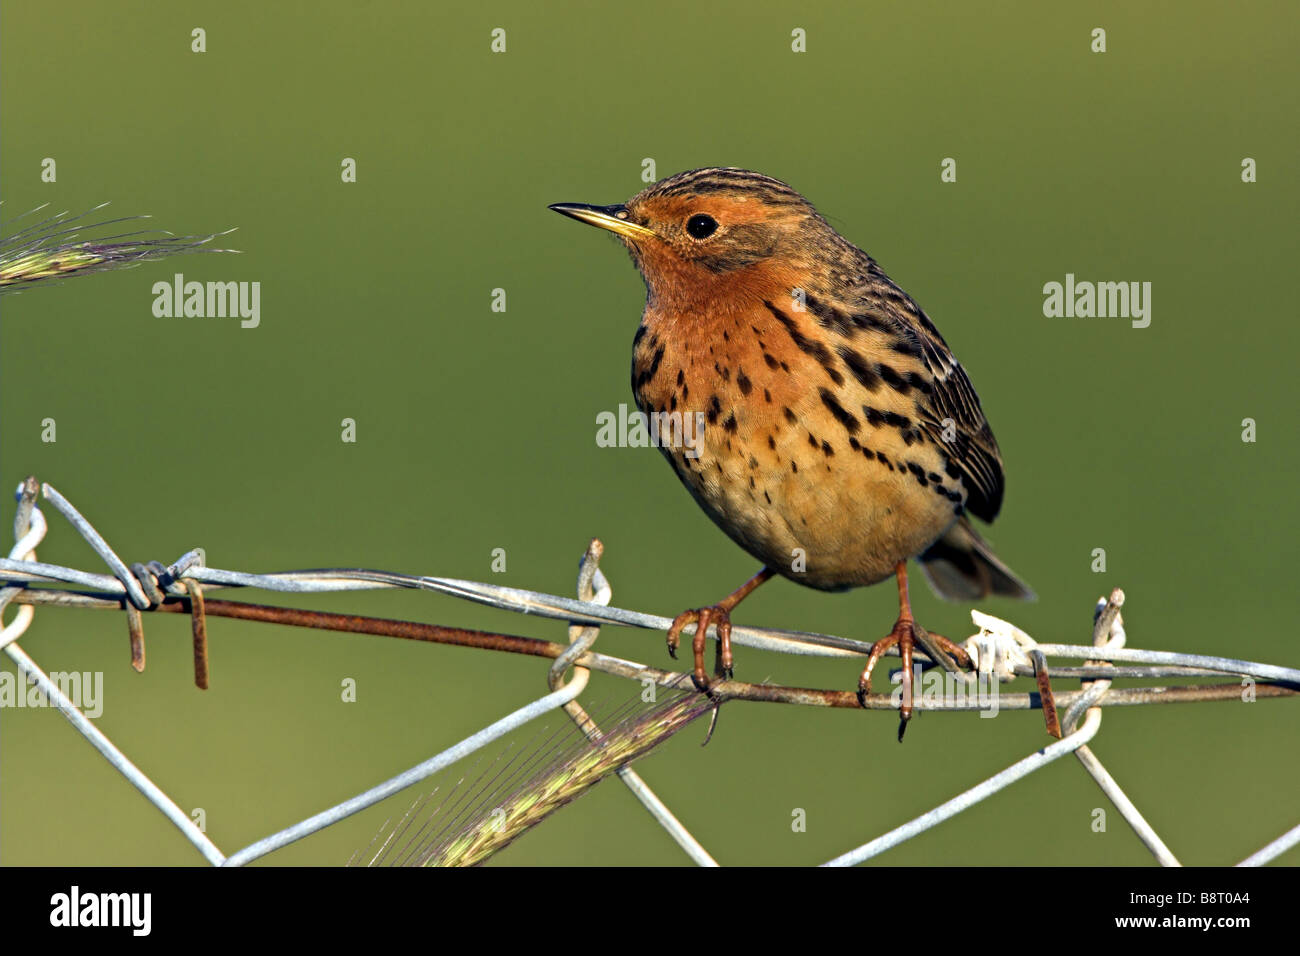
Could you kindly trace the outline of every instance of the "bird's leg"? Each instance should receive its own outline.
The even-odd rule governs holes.
[[[901,741],[912,712],[912,660],[917,631],[920,630],[913,617],[910,605],[905,561],[900,561],[895,570],[898,585],[900,608],[899,617],[890,633],[873,643],[868,659],[860,677],[857,695],[860,705],[866,708],[866,697],[870,692],[872,671],[883,654],[891,647],[898,645],[902,664],[902,695],[900,703],[900,717],[899,740]],[[926,632],[929,639],[952,656],[960,666],[970,668],[970,658],[963,648],[941,635]]]
[[[681,633],[687,624],[696,623],[696,628],[692,644],[694,659],[693,682],[700,691],[707,693],[710,683],[704,668],[704,653],[707,633],[710,623],[716,626],[719,648],[717,658],[717,671],[719,676],[730,678],[733,672],[730,612],[746,597],[760,585],[771,578],[775,572],[765,566],[744,584],[715,605],[684,611],[675,618],[668,632],[667,644],[670,655],[675,659]]]

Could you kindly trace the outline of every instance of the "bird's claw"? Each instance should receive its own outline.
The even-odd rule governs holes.
[[[873,643],[868,659],[859,679],[857,697],[860,707],[867,708],[867,698],[871,691],[871,673],[878,661],[889,648],[898,645],[902,663],[902,694],[899,707],[900,721],[898,740],[902,741],[907,725],[913,715],[912,696],[912,668],[913,652],[919,627],[910,616],[900,617],[889,634]],[[962,648],[941,635],[930,633],[927,638],[936,643],[945,651],[953,656],[958,664],[967,667],[971,666],[970,658]]]
[[[704,668],[704,653],[709,624],[716,626],[718,641],[716,675],[724,679],[730,679],[734,673],[731,643],[731,623],[728,609],[718,605],[684,611],[675,618],[668,632],[667,645],[670,655],[675,659],[682,632],[688,624],[694,623],[696,628],[692,641],[694,665],[691,675],[695,687],[702,693],[711,693],[712,684]]]

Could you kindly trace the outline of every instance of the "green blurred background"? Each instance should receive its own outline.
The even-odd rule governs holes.
[[[639,190],[642,159],[654,158],[659,176],[716,163],[754,168],[791,182],[923,305],[971,374],[1007,458],[1008,497],[990,539],[1041,596],[1036,604],[984,603],[1042,640],[1085,642],[1097,596],[1122,585],[1130,645],[1295,664],[1295,280],[1297,60],[1293,4],[938,5],[875,3],[834,10],[789,3],[580,4],[74,3],[6,3],[0,16],[4,217],[44,204],[79,212],[101,202],[182,234],[229,229],[240,256],[192,256],[5,297],[0,335],[0,486],[34,473],[69,495],[127,560],[167,560],[202,545],[212,566],[248,571],[350,565],[461,577],[567,594],[588,538],[602,537],[616,604],[668,615],[721,597],[755,568],[698,510],[654,449],[598,449],[594,416],[629,401],[630,342],[644,298],[640,278],[613,241],[545,210],[554,201],[618,202]],[[212,619],[212,689],[193,688],[186,619],[147,617],[148,671],[132,673],[121,615],[41,608],[22,645],[47,670],[104,671],[106,708],[98,724],[185,809],[204,808],[208,833],[227,853],[366,788],[544,693],[546,662],[454,648]],[[819,863],[928,809],[1047,742],[1039,713],[921,716],[899,747],[892,715],[735,703],[705,750],[699,723],[638,766],[655,789],[723,864]],[[1095,750],[1184,863],[1233,863],[1296,823],[1298,704],[1294,700],[1108,709]],[[8,864],[198,864],[192,847],[52,710],[0,711],[0,860]],[[1150,864],[1150,857],[1079,766],[1068,758],[879,860],[899,864]],[[685,857],[618,784],[609,781],[495,858],[501,864],[679,864]],[[875,639],[896,616],[893,586],[828,596],[780,580],[745,603],[739,621]],[[564,626],[424,594],[378,592],[316,598],[301,605],[564,639]],[[234,319],[155,319],[151,285],[180,271],[188,278],[261,281],[261,327],[244,331]],[[1043,317],[1041,287],[1070,271],[1080,279],[1153,282],[1153,323]],[[408,794],[267,858],[277,864],[342,864],[415,795]],[[853,662],[786,658],[740,648],[738,677],[851,689]],[[101,571],[93,554],[52,509],[42,560]],[[919,620],[958,639],[970,633],[968,610],[916,586]],[[664,666],[662,634],[607,628],[598,648]],[[612,708],[638,688],[595,676],[589,698]],[[357,159],[359,182],[340,183],[342,158]],[[57,159],[58,183],[40,182],[42,158]],[[942,158],[957,159],[958,182],[940,183]],[[1092,832],[1092,808],[1108,807],[1108,832]],[[1259,161],[1258,184],[1240,181],[1246,156]],[[192,28],[207,30],[207,53],[190,53]],[[1096,26],[1107,29],[1108,53],[1089,52]],[[340,442],[342,418],[357,420],[358,442]],[[494,27],[507,30],[507,53],[489,52]],[[492,549],[507,549],[507,573],[490,572]],[[1241,442],[1244,417],[1258,420],[1258,443]],[[57,443],[41,443],[43,418],[57,419]],[[790,52],[793,28],[807,30],[807,53]],[[339,701],[344,678],[358,682],[357,703]],[[507,289],[508,312],[489,310],[496,287]],[[793,809],[807,810],[807,833],[791,832]],[[1107,550],[1108,573],[1089,570],[1097,547]]]

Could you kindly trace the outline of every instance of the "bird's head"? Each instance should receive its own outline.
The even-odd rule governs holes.
[[[623,204],[605,207],[565,202],[548,207],[572,218],[611,231],[623,241],[644,278],[652,300],[690,299],[698,303],[711,297],[710,291],[733,293],[740,287],[790,286],[790,278],[806,267],[817,252],[842,241],[803,196],[782,182],[754,172],[732,168],[706,168],[685,172],[655,183]]]

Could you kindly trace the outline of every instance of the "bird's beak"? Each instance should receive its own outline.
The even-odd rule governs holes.
[[[630,221],[627,207],[623,205],[599,206],[575,203],[555,203],[547,208],[569,217],[594,226],[611,231],[625,238],[633,241],[655,237],[657,235],[653,230]]]

